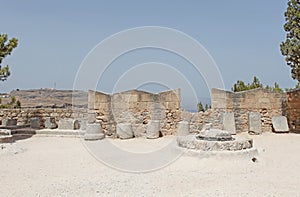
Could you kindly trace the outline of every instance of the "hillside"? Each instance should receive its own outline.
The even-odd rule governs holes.
[[[21,103],[22,108],[23,107],[36,108],[44,107],[59,108],[63,108],[72,106],[72,99],[74,103],[74,106],[79,107],[87,107],[87,105],[88,93],[83,91],[64,90],[42,89],[37,89],[35,90],[15,90],[9,93],[9,97],[7,98],[2,98],[2,103],[6,103],[10,101],[11,97],[15,96]]]

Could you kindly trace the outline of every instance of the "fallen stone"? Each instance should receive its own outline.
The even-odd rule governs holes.
[[[284,116],[275,116],[273,117],[272,118],[272,122],[273,128],[275,133],[282,133],[289,132],[289,128],[287,120],[288,119]]]
[[[79,121],[78,120],[70,119],[61,119],[60,121],[59,119],[58,125],[58,129],[65,130],[78,130],[80,126],[79,123]]]
[[[133,132],[132,127],[130,123],[118,123],[116,129],[116,134],[118,135],[120,139],[129,139],[134,137],[133,134]]]
[[[100,140],[105,138],[105,134],[104,134],[100,123],[90,123],[92,124],[87,124],[86,131],[84,137],[85,140]]]
[[[261,114],[258,112],[249,112],[248,115],[248,129],[249,134],[260,135],[262,133],[261,122]]]
[[[178,123],[177,135],[180,136],[182,136],[189,135],[190,131],[189,126],[189,122],[185,121],[182,121]]]
[[[236,129],[235,122],[234,113],[232,112],[225,112],[223,115],[223,130],[229,131],[230,133],[234,135],[235,133],[236,135]]]
[[[160,121],[158,120],[150,120],[147,126],[146,135],[147,138],[150,139],[154,139],[159,138],[160,132]]]

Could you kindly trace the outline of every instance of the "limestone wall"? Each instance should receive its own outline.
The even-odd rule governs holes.
[[[134,90],[111,95],[99,92],[89,91],[88,104],[89,122],[93,121],[100,122],[107,135],[114,135],[115,133],[116,124],[119,123],[128,122],[132,124],[135,136],[142,136],[145,134],[148,121],[152,119],[161,121],[162,133],[164,135],[174,134],[176,131],[176,124],[180,119],[180,89],[154,94],[142,91]]]
[[[17,123],[20,125],[27,124],[30,122],[30,118],[37,117],[41,118],[42,126],[47,116],[48,117],[54,117],[57,123],[60,119],[65,118],[86,119],[87,117],[87,109],[81,109],[63,108],[59,108],[55,109],[51,108],[22,108],[20,109],[1,109],[0,112],[0,118],[1,122],[4,119],[10,118],[17,119]]]
[[[287,92],[288,101],[287,104],[287,115],[290,129],[295,132],[300,132],[300,89],[298,89],[291,91]]]
[[[221,114],[226,111],[230,112],[234,112],[236,122],[236,126],[237,132],[248,132],[248,112],[258,112],[261,114],[262,128],[263,132],[268,132],[272,131],[272,127],[271,120],[272,116],[279,115],[285,115],[286,101],[286,93],[281,92],[277,92],[261,89],[257,89],[235,93],[227,91],[216,89],[212,89],[211,97],[212,105],[212,110],[217,114]]]

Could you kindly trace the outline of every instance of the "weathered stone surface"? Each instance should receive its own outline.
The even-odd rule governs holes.
[[[274,131],[274,132],[279,133],[285,132],[289,132],[289,128],[287,120],[288,119],[284,116],[276,116],[272,117],[272,123]]]
[[[182,121],[178,123],[177,135],[180,136],[182,136],[189,135],[190,131],[189,124],[190,123],[186,121]]]
[[[133,132],[132,127],[130,123],[118,123],[116,128],[116,132],[120,139],[129,139],[134,137],[133,134]]]
[[[0,143],[10,143],[14,142],[13,136],[11,135],[0,135]]]
[[[98,123],[90,123],[92,124],[87,124],[86,132],[84,136],[84,139],[87,140],[99,140],[104,139],[105,135],[103,132],[101,125]]]
[[[7,129],[0,129],[0,135],[11,135],[11,130]]]
[[[2,127],[3,126],[7,126],[7,119],[5,118],[3,118],[1,122]]]
[[[262,133],[261,118],[261,114],[258,112],[249,112],[248,115],[248,128],[249,126],[248,130],[250,134],[253,134],[258,135]]]
[[[160,121],[158,120],[150,120],[147,126],[146,135],[147,138],[150,139],[155,139],[159,137],[160,133]]]
[[[40,118],[36,117],[32,118],[30,120],[30,128],[36,129],[40,129],[41,125]]]
[[[13,126],[17,125],[17,120],[15,119],[7,119],[6,126]]]
[[[88,120],[89,119],[83,119],[79,121],[80,126],[80,130],[87,130],[87,126],[88,124],[92,124],[93,123],[89,123]],[[98,123],[98,124],[102,125],[99,123]]]
[[[61,119],[58,123],[58,129],[67,130],[75,130],[79,129],[80,125],[79,126],[79,122],[78,120],[70,119]]]
[[[201,130],[202,131],[210,130],[212,127],[212,123],[207,123],[205,124],[204,124]]]
[[[201,139],[211,141],[229,141],[233,139],[230,133],[227,131],[222,130],[218,129],[210,129],[208,130],[204,130],[200,132],[197,136],[198,139]]]
[[[181,136],[177,137],[177,142],[178,146],[185,148],[190,149],[205,151],[237,151],[245,149],[249,149],[253,147],[253,140],[251,139],[239,138],[238,136],[235,140],[231,141],[213,141],[201,140],[197,139],[196,135],[190,135],[186,136]]]
[[[48,129],[53,129],[57,128],[57,125],[55,121],[55,118],[51,117],[46,117],[45,122],[45,128]]]
[[[225,112],[223,115],[223,130],[229,131],[231,135],[232,134],[236,134],[236,130],[235,121],[234,113],[232,112]]]

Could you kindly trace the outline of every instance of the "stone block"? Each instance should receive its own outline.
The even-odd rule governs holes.
[[[234,113],[232,112],[225,112],[223,115],[223,130],[225,130],[229,132],[231,134],[236,134],[236,130],[235,121]]]
[[[276,116],[272,117],[272,119],[273,131],[276,133],[280,133],[289,132],[289,128],[287,120],[288,119],[284,116]]]
[[[7,119],[6,124],[6,126],[16,126],[17,124],[17,120],[15,119]]]
[[[36,117],[34,117],[30,119],[30,128],[36,129],[40,129],[41,125],[41,121],[40,118]]]
[[[87,124],[86,127],[86,131],[84,137],[85,140],[100,140],[105,138],[105,134],[104,134],[102,129],[101,124],[97,123],[93,123],[91,124]]]
[[[147,126],[146,135],[147,138],[150,139],[155,139],[159,137],[160,133],[160,121],[158,120],[150,120]]]
[[[54,117],[46,117],[45,122],[45,128],[48,129],[53,129],[57,128],[57,125]]]
[[[7,124],[7,119],[5,117],[3,120],[2,118],[1,124],[2,126],[6,126]]]
[[[134,137],[133,134],[133,132],[132,127],[130,123],[118,123],[116,129],[116,134],[118,135],[120,139],[129,139]]]
[[[60,121],[59,119],[58,125],[58,129],[65,130],[78,130],[80,126],[79,122],[78,120],[70,119],[61,119]]]
[[[83,119],[79,121],[80,126],[80,130],[87,130],[87,126],[89,122],[88,121],[87,119]]]
[[[178,136],[182,136],[189,135],[190,131],[190,127],[189,129],[190,125],[189,122],[185,121],[180,121],[182,122],[178,122],[178,126],[177,133]]]
[[[258,135],[262,133],[261,118],[261,114],[258,112],[249,112],[248,115],[248,131],[251,135],[252,134]]]

